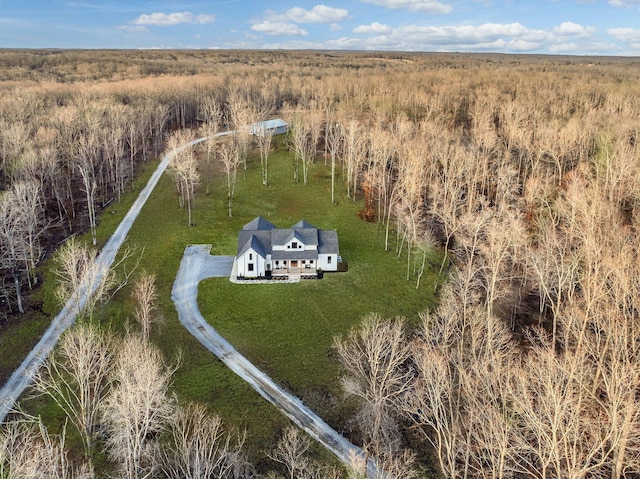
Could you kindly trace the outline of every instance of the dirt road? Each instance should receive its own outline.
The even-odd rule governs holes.
[[[34,374],[53,349],[63,332],[71,326],[75,321],[78,311],[82,309],[86,303],[87,297],[95,292],[103,278],[99,276],[93,284],[82,284],[80,294],[74,294],[71,298],[79,298],[77,304],[74,299],[70,299],[59,313],[52,321],[40,340],[18,368],[13,373],[0,390],[0,424],[4,419],[22,393],[30,383]],[[104,246],[96,260],[104,267],[99,270],[106,271],[112,264],[131,227],[169,163],[175,154],[207,139],[200,138],[175,150],[164,157],[144,188],[116,230]],[[234,132],[220,132],[215,137],[230,135]]]

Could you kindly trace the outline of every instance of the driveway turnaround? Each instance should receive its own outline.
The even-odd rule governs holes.
[[[226,269],[229,259],[233,262],[233,257],[214,257],[209,254],[210,245],[193,245],[186,248],[172,291],[172,295],[180,320],[187,330],[199,340],[202,344],[263,397],[281,410],[292,421],[334,454],[347,466],[352,466],[354,459],[363,458],[364,452],[339,434],[312,411],[304,405],[300,399],[292,395],[279,386],[243,356],[211,326],[206,321],[200,312],[197,302],[198,285],[200,281],[222,272],[222,264]],[[367,460],[367,476],[371,478],[381,477],[373,460]]]
[[[80,287],[80,293],[71,295],[71,299],[67,302],[61,311],[52,321],[50,325],[34,348],[27,356],[23,362],[12,374],[0,391],[0,423],[2,423],[15,402],[30,383],[34,374],[51,352],[63,332],[71,326],[75,321],[76,316],[84,307],[88,298],[93,294],[100,284],[103,278],[101,272],[93,284],[83,283]],[[110,268],[131,227],[172,158],[179,152],[206,140],[206,138],[199,138],[168,153],[162,160],[144,188],[122,221],[101,251],[96,260],[100,267],[100,271],[105,272]],[[233,131],[217,133],[214,137],[229,136]],[[74,298],[79,298],[77,302]]]

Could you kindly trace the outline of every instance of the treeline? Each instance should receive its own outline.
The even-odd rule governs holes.
[[[402,454],[417,430],[431,447],[444,478],[541,478],[636,477],[640,469],[640,348],[640,286],[638,282],[640,165],[638,109],[640,98],[628,82],[541,73],[500,75],[477,71],[473,78],[450,74],[448,83],[434,81],[434,77],[417,78],[404,90],[385,83],[370,86],[365,101],[371,112],[353,126],[353,116],[337,114],[336,127],[359,128],[360,153],[352,156],[348,133],[342,153],[351,184],[359,181],[366,195],[365,218],[392,226],[396,250],[406,249],[409,270],[418,279],[425,260],[422,248],[438,244],[444,248],[445,260],[439,267],[450,276],[440,292],[440,307],[423,315],[423,327],[411,332],[394,322],[366,321],[362,328],[337,343],[346,371],[344,391],[361,399],[362,439],[381,454]],[[429,449],[412,444],[410,452],[418,455]]]
[[[163,88],[153,90],[132,88],[117,93],[96,87],[30,88],[5,90],[0,98],[0,191],[4,190],[0,199],[0,274],[2,281],[0,289],[4,315],[23,310],[22,291],[33,286],[38,280],[36,265],[68,235],[88,229],[92,232],[94,245],[98,212],[113,200],[117,200],[131,184],[140,163],[156,156],[164,148],[164,135],[170,129],[193,124],[196,115],[188,110],[179,93]]]

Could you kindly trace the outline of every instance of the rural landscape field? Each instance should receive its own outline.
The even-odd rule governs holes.
[[[0,478],[364,478],[369,457],[379,478],[640,478],[640,60],[633,58],[482,54],[255,50],[4,50],[0,51],[0,385],[7,383],[68,300],[82,304],[74,325],[65,331],[0,426]],[[207,244],[212,255],[234,256],[238,251],[238,232],[258,215],[283,228],[302,220],[338,233],[341,262],[339,271],[296,283],[237,284],[226,278],[204,279],[198,286],[198,307],[207,323],[248,360],[362,451],[350,461],[340,460],[309,436],[208,350],[181,324],[171,292],[187,245]],[[96,258],[167,154],[171,160],[134,222],[109,271],[96,269]],[[277,117],[289,123],[284,134],[251,135],[252,125]],[[95,282],[95,293],[85,302],[80,292]]]

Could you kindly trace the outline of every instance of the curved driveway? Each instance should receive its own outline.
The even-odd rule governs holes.
[[[364,458],[364,452],[339,434],[317,415],[303,404],[300,399],[292,395],[276,384],[243,356],[210,325],[206,321],[200,312],[197,301],[198,285],[201,280],[211,277],[229,277],[234,257],[224,256],[210,256],[210,245],[191,245],[186,248],[172,291],[172,296],[181,322],[205,347],[213,353],[228,367],[245,381],[264,398],[280,409],[286,416],[339,458],[346,466],[351,466],[355,458]],[[374,461],[369,460],[367,464],[367,474],[370,478],[379,477]]]

